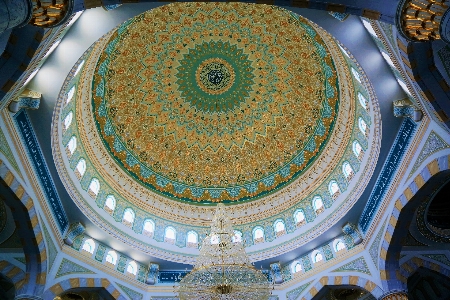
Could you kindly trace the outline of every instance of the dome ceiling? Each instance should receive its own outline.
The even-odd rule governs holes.
[[[285,10],[267,6],[252,6],[250,15],[246,4],[224,5],[194,5],[171,5],[147,12],[131,20],[111,36],[95,70],[93,97],[94,114],[99,133],[108,151],[118,164],[136,180],[155,192],[173,199],[191,202],[238,202],[258,198],[285,186],[297,178],[310,166],[323,150],[337,116],[338,100],[336,70],[322,40],[308,24]]]
[[[187,248],[186,233],[193,230],[202,238],[207,231],[217,202],[226,202],[232,220],[257,259],[263,259],[295,249],[335,224],[356,202],[369,181],[378,156],[380,143],[378,105],[369,83],[355,61],[342,52],[333,37],[307,19],[279,7],[239,3],[174,3],[150,10],[127,21],[98,40],[80,59],[66,79],[55,110],[52,139],[55,163],[63,183],[76,204],[92,222],[119,240],[153,256],[174,261],[190,262],[199,250]],[[264,228],[264,243],[258,244],[251,238],[255,227]],[[142,238],[145,220],[154,222],[154,234],[149,238]],[[164,230],[169,227],[176,229],[176,240],[171,244],[165,243]],[[284,234],[275,233],[273,224],[281,220],[285,225]],[[133,210],[133,223],[123,221],[126,210]],[[299,222],[294,215],[301,210],[305,221]],[[315,207],[314,200],[320,197],[322,208]],[[114,208],[107,207],[114,197]],[[352,76],[351,68],[360,76]]]

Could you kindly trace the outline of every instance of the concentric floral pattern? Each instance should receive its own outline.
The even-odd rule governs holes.
[[[311,165],[323,149],[333,129],[339,102],[338,81],[333,61],[322,39],[306,20],[281,8],[240,3],[223,4],[175,3],[142,14],[124,23],[112,36],[96,67],[92,95],[95,119],[100,134],[106,147],[119,165],[133,177],[151,190],[172,199],[194,202],[238,202],[258,198],[280,189],[293,181]]]

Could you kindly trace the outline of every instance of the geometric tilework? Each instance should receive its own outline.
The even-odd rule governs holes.
[[[448,148],[450,147],[450,145],[447,143],[439,136],[433,131],[432,130],[426,141],[413,167],[408,177],[412,175],[418,168],[423,161],[428,157],[433,154],[443,149]]]
[[[401,277],[398,270],[389,270],[386,262],[389,256],[388,251],[391,240],[402,209],[427,182],[435,175],[440,172],[450,169],[450,155],[443,155],[433,160],[426,165],[410,183],[404,190],[400,196],[395,202],[395,204],[391,212],[386,212],[390,216],[381,246],[379,265],[380,273],[383,287],[387,289],[389,288],[388,282],[393,279],[393,283],[397,282]]]
[[[378,256],[379,256],[378,252],[379,246],[381,239],[382,234],[384,231],[385,225],[387,224],[384,224],[378,233],[376,237],[372,243],[369,249],[369,253],[371,257],[374,264],[378,267]]]
[[[45,239],[47,243],[47,245],[49,264],[48,269],[50,270],[52,267],[57,255],[58,255],[58,251],[53,242],[53,240],[50,235],[43,221],[42,223],[43,226],[42,226],[44,234]]]
[[[69,260],[65,258],[63,258],[55,277],[56,278],[66,275],[71,274],[81,273],[84,274],[94,274],[96,273],[92,271]]]
[[[18,173],[20,173],[18,165],[10,148],[7,141],[5,136],[3,132],[0,127],[0,152],[3,153],[3,154],[11,165],[15,170]]]
[[[143,294],[137,292],[129,288],[118,283],[115,283],[131,298],[129,299],[136,300],[141,300],[143,298]]]
[[[361,272],[369,275],[371,274],[366,262],[365,261],[363,257],[360,257],[355,260],[351,261],[351,262],[344,265],[334,270],[333,272],[353,271]]]
[[[91,288],[103,288],[110,293],[113,298],[117,300],[128,300],[129,298],[124,296],[119,290],[117,290],[113,284],[111,284],[109,280],[104,278],[82,278],[75,277],[58,282],[45,291],[42,296],[43,299],[53,299],[57,296],[70,289],[90,287]]]
[[[294,289],[295,290],[289,291],[286,295],[286,296],[288,300],[293,300],[297,299],[302,292],[313,282],[311,281],[307,283],[302,285],[301,286]]]
[[[335,286],[344,285],[350,285],[357,286],[366,290],[372,294],[376,298],[380,297],[384,292],[380,287],[370,280],[363,277],[350,275],[352,276],[346,276],[325,276],[321,278],[315,283],[301,299],[302,300],[309,300],[316,296],[323,287],[327,285],[337,285]]]

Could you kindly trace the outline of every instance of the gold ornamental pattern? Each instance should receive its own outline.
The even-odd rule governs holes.
[[[300,18],[283,9],[270,6],[251,6],[252,14],[248,13],[248,4],[213,4],[184,4],[182,11],[177,4],[164,6],[135,17],[123,25],[114,33],[98,63],[93,88],[96,121],[104,141],[116,161],[136,179],[151,189],[171,198],[192,201],[232,201],[253,199],[284,186],[299,176],[314,160],[324,147],[335,121],[338,99],[337,78],[332,59],[319,35]],[[221,89],[206,88],[205,83],[211,85],[226,83]],[[211,65],[211,70],[202,77],[198,74]],[[223,61],[220,68],[217,62]]]

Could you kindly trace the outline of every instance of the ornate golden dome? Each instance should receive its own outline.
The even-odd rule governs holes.
[[[286,234],[297,232],[284,240],[286,251],[299,246],[299,239],[304,235],[303,243],[314,237],[314,233],[332,226],[356,201],[370,178],[379,151],[378,112],[376,100],[363,74],[357,80],[352,78],[351,68],[358,68],[357,64],[345,55],[331,36],[306,19],[279,7],[240,3],[173,3],[144,13],[129,20],[100,39],[85,53],[66,80],[56,109],[53,140],[56,165],[75,202],[91,220],[118,238],[152,255],[172,260],[187,260],[162,251],[167,247],[176,252],[195,252],[179,249],[186,246],[185,237],[172,242],[177,246],[162,244],[164,227],[171,226],[184,235],[191,229],[201,235],[207,230],[216,202],[228,203],[232,220],[252,246],[252,229],[259,225],[267,231],[265,241],[273,241],[278,235],[273,228],[274,221],[283,220]],[[153,239],[141,241],[143,222],[150,219],[156,227]],[[300,209],[303,213],[307,224],[300,235],[294,215]],[[123,221],[125,211],[133,211],[133,222]],[[319,196],[323,205],[317,209],[313,203]],[[363,103],[358,95],[363,95],[370,103]],[[106,205],[114,197],[114,209]],[[74,125],[66,126],[69,114]]]

